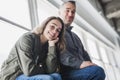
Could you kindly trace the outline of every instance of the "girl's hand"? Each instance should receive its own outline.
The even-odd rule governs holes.
[[[51,40],[48,41],[50,47],[51,46],[55,46],[55,42],[56,44],[58,42],[59,38],[55,38],[57,39]]]

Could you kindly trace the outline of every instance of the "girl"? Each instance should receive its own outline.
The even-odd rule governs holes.
[[[63,34],[64,34],[64,25],[62,20],[58,17],[56,17],[52,16],[52,17],[47,18],[42,24],[41,26],[35,28],[33,31],[25,33],[16,43],[14,47],[12,49],[8,58],[4,63],[2,66],[1,73],[1,78],[0,80],[61,80],[61,77],[59,73],[58,74],[59,66],[59,53],[65,49]]]

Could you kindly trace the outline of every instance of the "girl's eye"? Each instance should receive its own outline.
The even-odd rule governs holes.
[[[60,33],[61,31],[61,29],[57,28],[53,25],[51,25],[50,28],[52,30],[54,30],[55,28],[56,32]]]
[[[51,29],[54,29],[55,28],[52,24],[51,27]]]

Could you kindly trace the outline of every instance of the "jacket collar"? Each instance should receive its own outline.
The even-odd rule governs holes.
[[[65,27],[65,28],[67,31],[71,31],[73,27],[74,26],[67,26],[69,27]]]

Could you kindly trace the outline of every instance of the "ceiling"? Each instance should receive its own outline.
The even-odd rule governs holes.
[[[92,4],[95,3],[98,10],[102,12],[103,13],[103,17],[104,15],[105,17],[111,25],[118,33],[119,35],[120,33],[120,0],[89,0]]]

